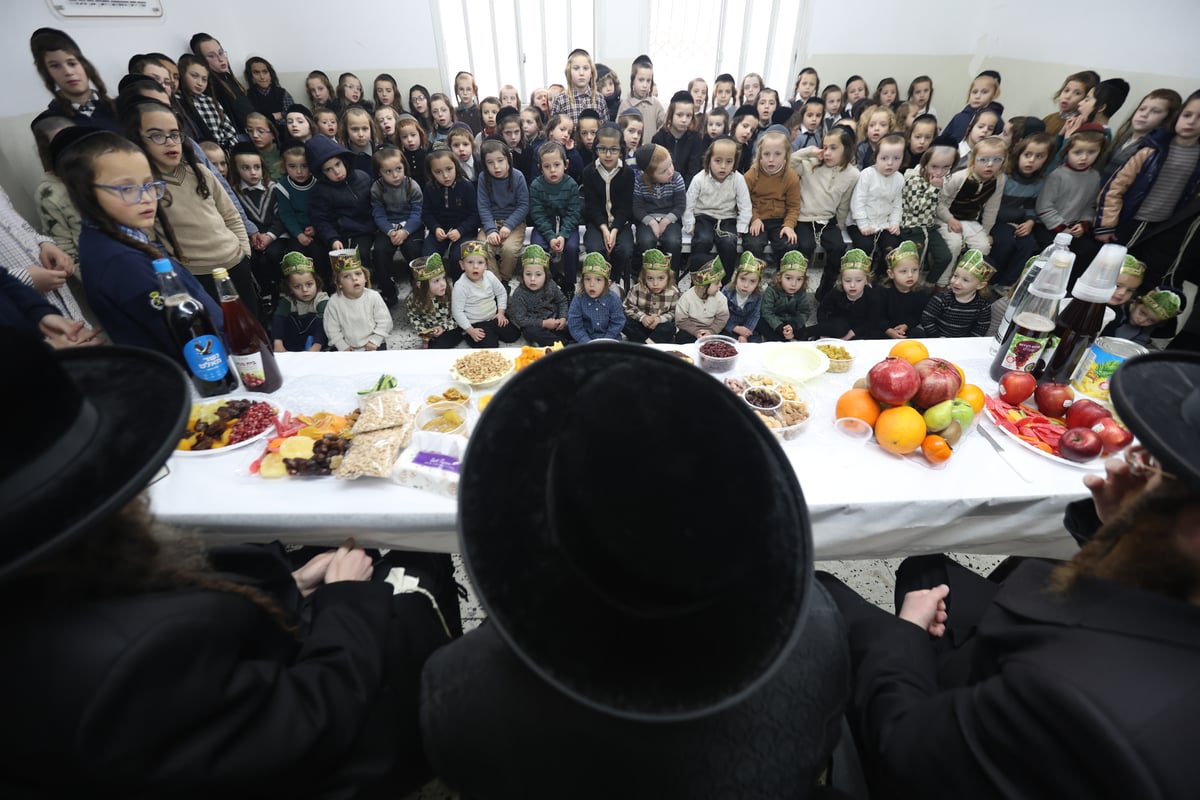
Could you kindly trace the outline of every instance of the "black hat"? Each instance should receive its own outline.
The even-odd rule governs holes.
[[[655,152],[656,145],[653,142],[639,146],[634,152],[635,162],[638,168],[644,172],[648,169]]]
[[[459,489],[459,539],[470,578],[499,634],[535,673],[575,701],[614,716],[650,722],[696,718],[734,705],[768,680],[796,642],[805,617],[812,574],[811,528],[796,474],[772,433],[738,396],[694,366],[649,348],[606,342],[556,352],[521,371],[495,396],[472,436],[464,460]],[[628,468],[624,439],[656,453],[655,476],[692,474],[688,491],[656,494],[610,493],[612,476]],[[696,465],[715,452],[739,452],[738,474],[697,473]],[[687,398],[682,418],[663,425],[663,409],[678,408],[681,396]]]
[[[520,111],[510,106],[504,106],[498,111],[496,118],[496,126],[498,129],[504,121],[510,118],[517,118],[519,121]]]
[[[59,160],[68,148],[80,141],[99,133],[108,132],[106,129],[90,125],[71,125],[60,130],[49,143],[49,152],[51,163],[57,166]]]
[[[144,87],[151,88],[160,92],[165,92],[165,89],[155,80],[147,75],[136,73],[130,73],[123,76],[118,83],[118,93],[125,93],[134,90],[139,87]]]
[[[749,104],[743,104],[736,109],[733,115],[732,119],[736,119],[743,116],[753,116],[757,117],[757,111],[755,107]]]
[[[82,52],[75,40],[62,30],[46,27],[35,30],[31,35],[30,40],[31,50],[35,57],[39,57],[46,52],[63,49],[65,45],[73,49],[77,52]]]
[[[1164,470],[1177,476],[1196,488],[1200,488],[1200,353],[1171,350],[1140,355],[1124,362],[1111,379],[1111,399],[1118,415],[1131,431],[1162,465]]]
[[[315,118],[311,110],[306,106],[297,103],[293,103],[284,111],[284,120],[289,115],[293,113],[298,113],[303,115],[308,118],[309,121],[315,123]]]
[[[4,408],[10,418],[36,423],[9,426],[5,457],[0,464],[0,583],[94,527],[139,493],[172,452],[184,430],[191,405],[189,383],[180,368],[163,355],[145,349],[114,346],[74,348],[53,352],[31,335],[12,329],[0,329],[0,351],[5,353],[8,368],[38,391],[7,393]]]
[[[945,134],[940,134],[930,143],[930,148],[941,146],[949,147],[957,149],[959,143],[953,137]]]
[[[671,103],[690,103],[694,102],[692,95],[687,90],[679,90],[674,93],[671,98]]]
[[[586,108],[581,111],[579,115],[579,120],[585,119],[600,120],[599,112],[593,108]]]
[[[229,152],[230,159],[237,155],[255,155],[259,153],[253,143],[238,141]]]
[[[772,114],[771,123],[786,126],[795,111],[789,105],[784,105],[777,108]]]

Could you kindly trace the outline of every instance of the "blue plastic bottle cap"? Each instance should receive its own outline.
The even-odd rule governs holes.
[[[162,258],[158,259],[155,259],[152,263],[156,273],[166,273],[174,271],[172,263],[169,258]]]

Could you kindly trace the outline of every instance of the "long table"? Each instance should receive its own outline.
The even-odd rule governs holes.
[[[932,469],[916,458],[895,457],[873,443],[856,444],[832,428],[836,398],[890,350],[891,341],[846,342],[856,360],[849,373],[827,373],[805,384],[814,401],[813,416],[798,437],[783,446],[797,475],[812,517],[817,555],[823,559],[862,559],[945,551],[1062,556],[1075,549],[1060,523],[1066,502],[1086,496],[1081,469],[1058,464],[1006,441],[1007,463],[977,431],[965,438],[943,469]],[[255,445],[205,456],[174,456],[168,463],[169,473],[150,487],[153,508],[160,519],[224,540],[336,544],[351,534],[363,545],[428,551],[457,552],[456,501],[428,492],[406,488],[382,479],[293,478],[270,480],[251,474],[248,469],[263,447]],[[448,367],[464,350],[410,351],[280,354],[279,361],[286,382],[277,392],[263,397],[294,413],[352,410],[356,402],[355,390],[371,386],[382,372],[395,375],[417,401],[425,387],[449,380]],[[926,340],[930,353],[958,363],[971,382],[994,394],[997,385],[988,378],[988,339]],[[769,345],[743,345],[733,375],[759,371]],[[502,536],[506,520],[496,519],[497,534]],[[694,346],[675,348],[694,353]]]

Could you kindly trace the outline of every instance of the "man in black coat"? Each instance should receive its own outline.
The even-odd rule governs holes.
[[[1113,379],[1112,396],[1118,413],[1145,446],[1127,451],[1127,462],[1109,460],[1106,475],[1085,478],[1094,498],[1068,511],[1068,527],[1087,543],[1071,561],[1059,565],[1038,560],[1024,562],[998,585],[942,557],[911,559],[903,564],[897,578],[898,617],[869,604],[830,576],[821,576],[847,620],[856,680],[850,718],[879,798],[1179,798],[1195,796],[1200,776],[1193,738],[1200,705],[1200,354],[1155,353],[1125,363]]]

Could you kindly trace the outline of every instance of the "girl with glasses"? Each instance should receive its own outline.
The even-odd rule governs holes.
[[[160,213],[160,204],[166,196],[166,185],[139,146],[110,132],[98,132],[78,139],[64,150],[58,161],[69,196],[83,219],[79,245],[80,256],[89,266],[84,286],[88,301],[100,324],[114,344],[138,346],[160,351],[182,364],[182,354],[178,351],[163,320],[159,284],[151,262],[169,256],[176,264],[176,272],[191,294],[205,305],[218,330],[224,325],[219,303],[207,294],[193,275],[178,262],[185,256],[169,220]]]
[[[1003,168],[1007,151],[1004,140],[998,136],[987,136],[974,145],[968,161],[967,169],[956,172],[945,179],[939,199],[937,213],[939,221],[938,230],[946,244],[952,259],[957,259],[964,246],[976,250],[985,256],[991,251],[991,231],[996,221],[1006,180]],[[937,276],[939,285],[947,285],[951,276],[949,268],[933,275]]]

